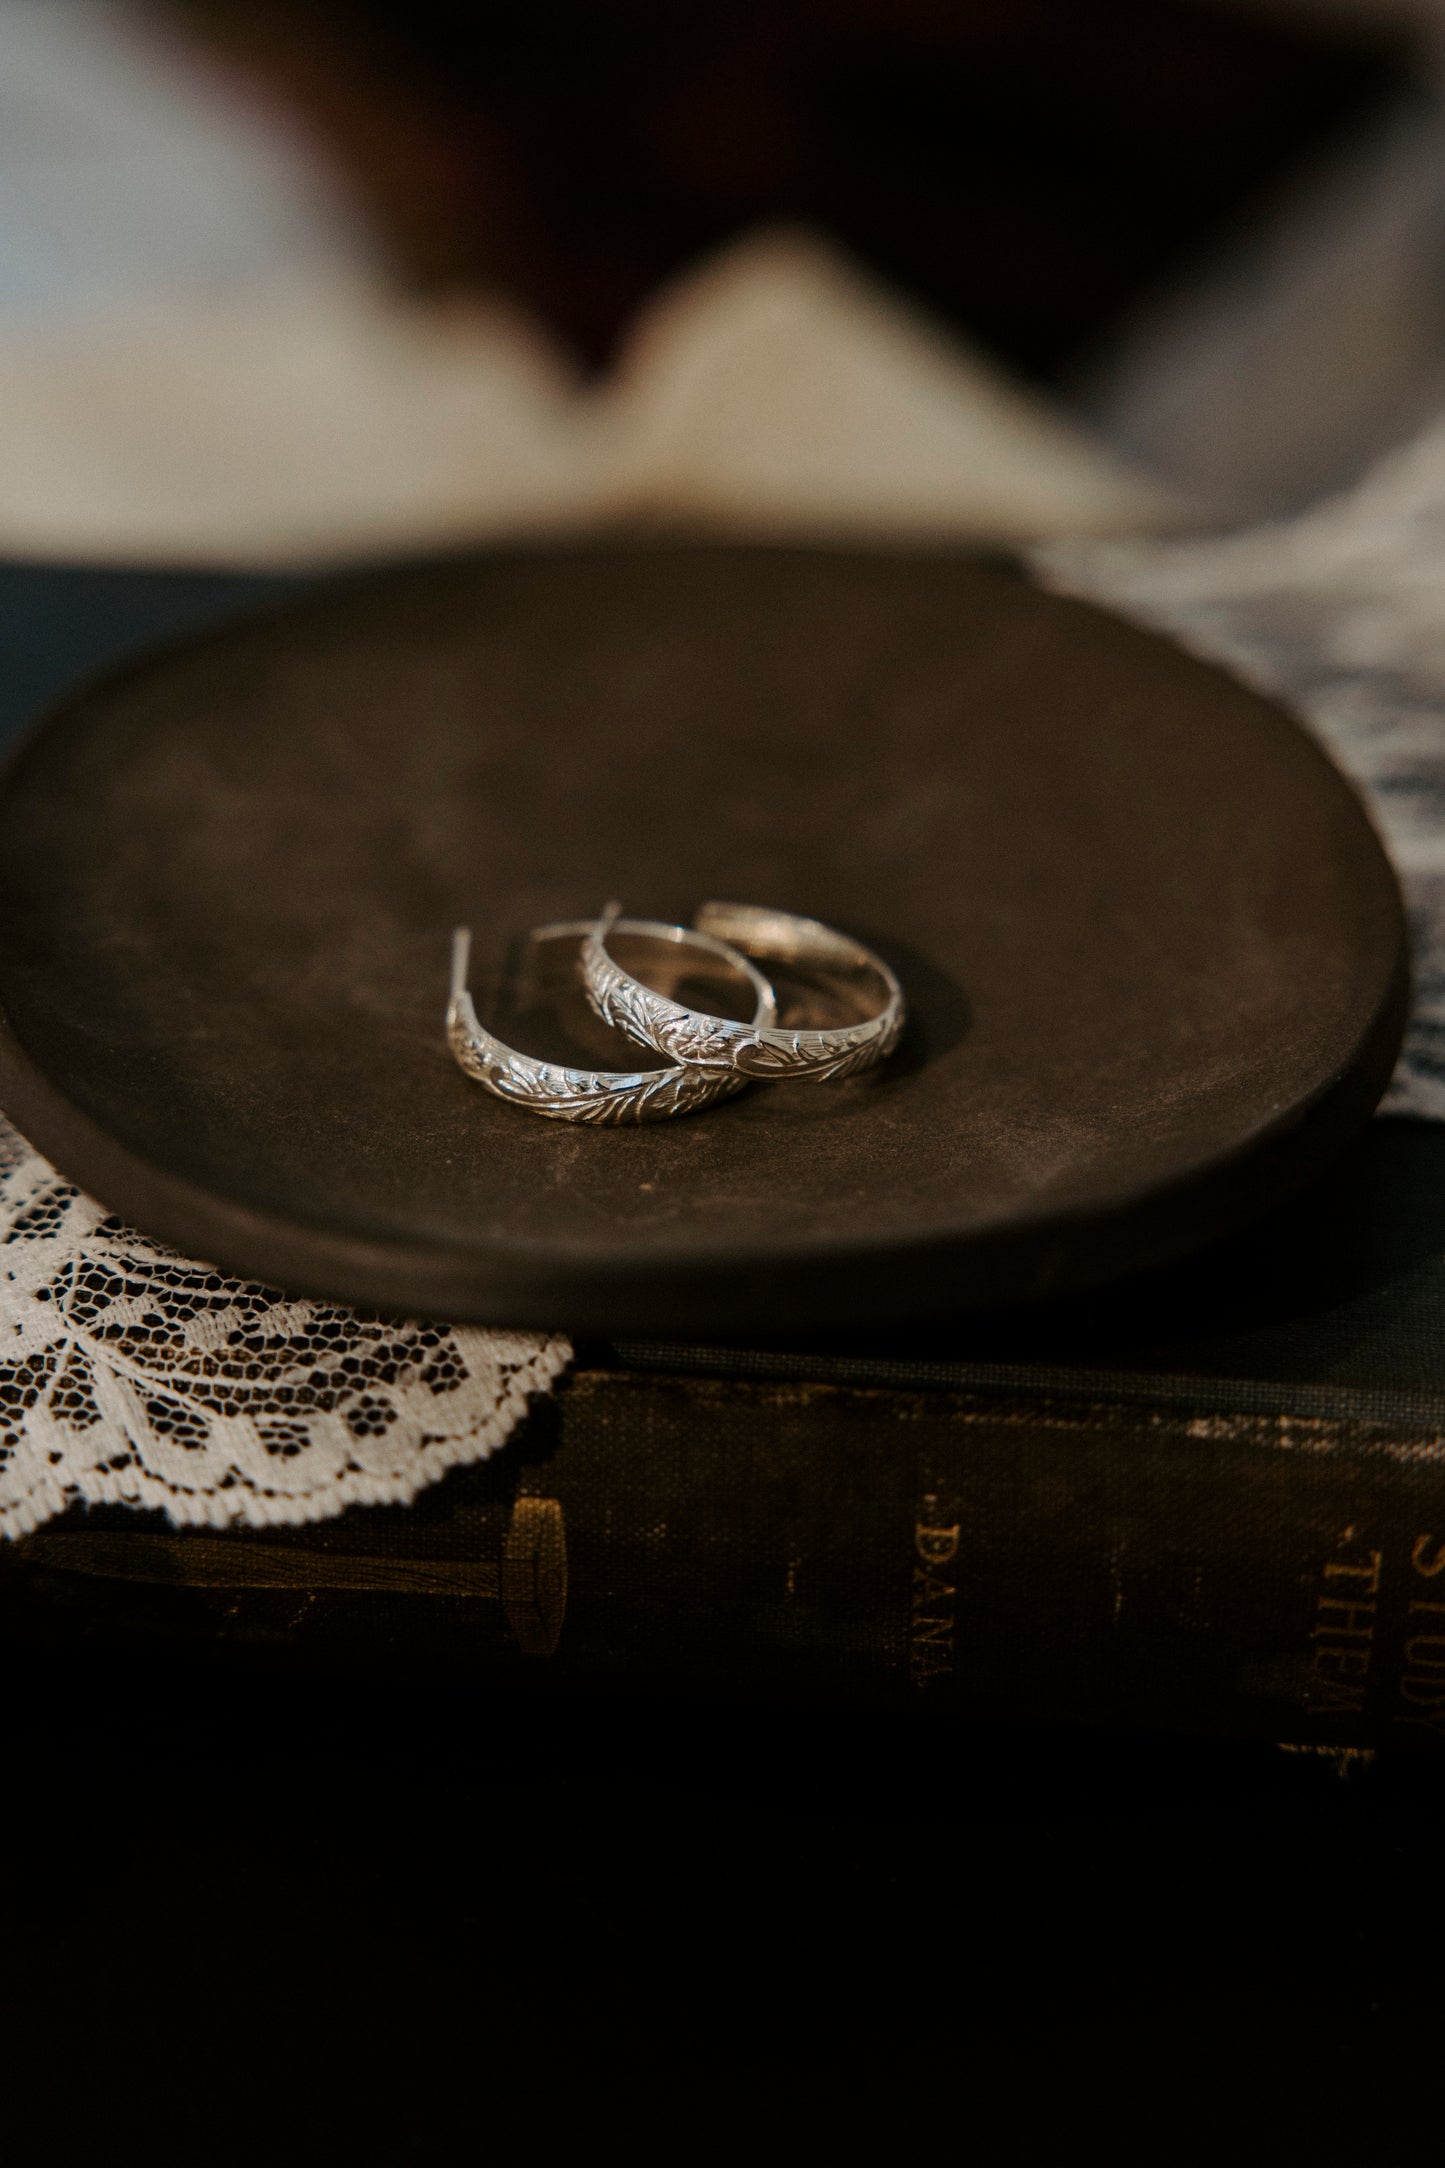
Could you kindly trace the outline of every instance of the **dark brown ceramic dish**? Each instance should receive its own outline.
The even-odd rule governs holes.
[[[1390,1071],[1404,1011],[1403,923],[1395,880],[1352,792],[1282,710],[1162,640],[957,555],[602,547],[478,556],[342,585],[134,666],[75,698],[24,744],[0,787],[0,1100],[63,1171],[150,1232],[252,1277],[357,1302],[517,1324],[719,1335],[894,1321],[1076,1288],[1182,1252],[1236,1225],[1315,1171],[1368,1115]],[[477,930],[482,1003],[511,936],[538,921],[585,914],[616,894],[633,914],[684,918],[708,895],[768,902],[830,920],[884,951],[904,978],[914,1019],[899,1055],[872,1080],[758,1089],[709,1114],[631,1131],[563,1127],[494,1102],[453,1067],[442,1036],[449,928],[463,918]]]

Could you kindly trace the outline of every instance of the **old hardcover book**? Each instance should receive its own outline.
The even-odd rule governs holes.
[[[1438,1750],[1445,1729],[1445,1132],[1424,1123],[1380,1121],[1314,1193],[1227,1249],[1123,1291],[1038,1314],[915,1337],[789,1347],[598,1345],[494,1461],[453,1475],[409,1509],[357,1509],[323,1526],[253,1535],[186,1533],[125,1509],[69,1515],[0,1556],[0,1631],[9,1650],[127,1653],[357,1675],[913,1708],[920,1715],[1071,1721],[1254,1737],[1334,1751],[1391,1746]]]

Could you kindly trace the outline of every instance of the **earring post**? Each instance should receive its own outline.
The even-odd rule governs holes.
[[[453,930],[451,941],[450,999],[454,1003],[466,994],[471,944],[471,932],[469,927],[459,926]]]

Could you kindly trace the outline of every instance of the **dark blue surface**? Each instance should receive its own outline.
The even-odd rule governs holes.
[[[175,636],[197,631],[292,592],[307,583],[297,576],[202,571],[162,571],[0,563],[0,748],[68,689],[121,660]]]

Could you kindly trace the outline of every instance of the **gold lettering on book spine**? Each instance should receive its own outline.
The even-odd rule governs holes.
[[[1362,1717],[1375,1641],[1383,1553],[1363,1546],[1354,1527],[1344,1530],[1338,1541],[1338,1554],[1325,1562],[1316,1596],[1314,1618],[1309,1634],[1311,1644],[1304,1701],[1311,1714],[1328,1717]]]
[[[945,1524],[940,1520],[937,1494],[925,1494],[914,1525],[909,1637],[909,1672],[912,1685],[922,1690],[931,1679],[951,1674],[954,1668],[957,1594],[956,1578],[948,1572],[956,1560],[960,1534],[960,1523]]]
[[[1398,1696],[1404,1707],[1399,1721],[1445,1735],[1445,1591],[1432,1586],[1445,1571],[1445,1545],[1428,1532],[1417,1537],[1410,1552],[1411,1572],[1402,1670],[1398,1683]]]

